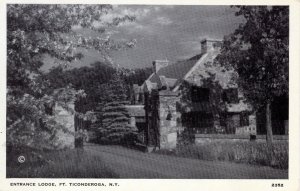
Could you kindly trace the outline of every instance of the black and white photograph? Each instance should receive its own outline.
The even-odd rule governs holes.
[[[298,128],[290,124],[289,101],[290,25],[290,5],[183,5],[123,4],[26,4],[6,3],[6,10],[6,161],[6,179],[20,178],[25,179],[47,178],[72,179],[168,179],[271,179],[275,181],[268,188],[285,187],[282,181],[289,179],[290,162],[289,133],[291,128]]]

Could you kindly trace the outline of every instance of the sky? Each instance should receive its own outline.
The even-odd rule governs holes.
[[[235,16],[235,9],[228,6],[179,5],[176,6],[170,5],[114,5],[114,10],[102,19],[109,20],[117,15],[127,14],[136,16],[135,22],[127,22],[115,28],[111,33],[111,37],[115,39],[136,39],[137,43],[135,47],[131,49],[117,51],[112,53],[113,62],[117,65],[127,68],[138,68],[151,67],[153,60],[167,59],[171,62],[189,58],[201,52],[200,41],[204,38],[222,39],[226,35],[231,33],[244,21],[243,18]],[[99,55],[96,51],[84,51],[85,58],[80,61],[72,62],[72,67],[86,66],[101,59]],[[46,59],[47,65],[44,66],[45,69],[52,67],[51,61]]]

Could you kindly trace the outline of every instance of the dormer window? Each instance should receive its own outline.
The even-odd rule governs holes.
[[[192,102],[208,102],[209,100],[209,92],[210,92],[208,88],[202,88],[194,86],[194,87],[191,88],[191,98]]]
[[[225,89],[222,96],[223,101],[227,102],[228,103],[238,103],[239,101],[238,96],[238,92],[237,88],[228,88],[230,89]]]

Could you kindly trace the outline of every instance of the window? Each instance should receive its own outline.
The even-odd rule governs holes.
[[[213,116],[211,113],[197,112],[191,112],[187,113],[184,113],[182,116],[182,124],[190,128],[195,128],[199,129],[210,128],[210,130],[213,126],[214,122]]]
[[[204,102],[209,101],[209,89],[207,88],[192,87],[191,90],[191,96],[192,102]]]
[[[237,88],[232,88],[228,89],[225,89],[222,96],[223,101],[230,103],[237,103],[239,102],[238,97],[238,92]]]
[[[246,113],[241,113],[240,116],[240,126],[249,126],[249,115]],[[250,127],[249,130],[251,130]]]

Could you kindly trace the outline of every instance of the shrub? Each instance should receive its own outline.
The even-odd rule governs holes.
[[[229,161],[241,163],[254,164],[261,165],[270,166],[282,169],[288,169],[288,142],[277,142],[272,145],[268,145],[267,143],[251,142],[214,142],[212,143],[207,143],[199,145],[192,144],[184,145],[179,145],[175,150],[171,151],[160,151],[157,153],[163,154],[174,155],[182,157],[193,158],[203,160],[208,160]]]
[[[129,113],[125,106],[130,103],[125,99],[127,99],[126,90],[126,86],[121,78],[120,73],[115,73],[109,83],[109,89],[108,91],[110,95],[102,110],[103,114],[102,126],[99,126],[98,129],[100,141],[109,143],[114,144],[123,144],[125,141],[125,144],[129,144],[129,143],[137,133],[137,127],[128,124],[130,118]]]

